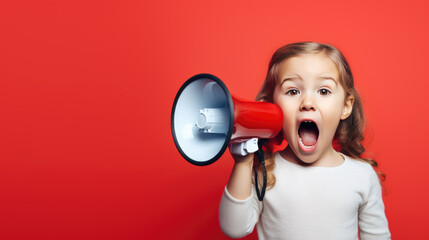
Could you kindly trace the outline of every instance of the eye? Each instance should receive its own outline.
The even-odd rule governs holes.
[[[299,90],[295,89],[291,89],[287,91],[286,94],[287,95],[294,96],[298,94],[299,94]]]
[[[322,95],[327,95],[331,94],[331,91],[327,89],[323,88],[324,89],[320,89],[318,92]]]

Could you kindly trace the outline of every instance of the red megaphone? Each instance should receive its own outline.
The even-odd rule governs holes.
[[[218,78],[210,74],[198,74],[187,80],[180,88],[174,100],[171,117],[171,126],[173,138],[176,146],[181,155],[188,161],[193,164],[201,166],[211,164],[221,157],[231,142],[238,142],[253,138],[261,138],[266,139],[276,137],[281,130],[283,122],[283,117],[281,109],[276,105],[272,103],[241,100],[231,95],[224,83]]]

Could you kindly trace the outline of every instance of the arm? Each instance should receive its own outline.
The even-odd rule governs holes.
[[[382,240],[391,239],[390,230],[389,232],[388,223],[385,214],[385,210],[382,198],[382,193],[381,186],[378,179],[377,175],[373,169],[371,169],[371,173],[370,180],[371,187],[368,196],[364,200],[363,204],[359,207],[359,223],[360,235],[362,240]]]
[[[227,185],[227,189],[231,196],[238,199],[242,200],[246,199],[250,197],[251,191],[251,187],[253,164],[254,154],[258,149],[258,138],[253,138],[246,141],[236,143],[232,143],[229,147],[231,153],[235,161],[235,165],[234,166]]]
[[[258,221],[260,212],[262,208],[262,204],[258,201],[253,192],[252,178],[253,162],[254,153],[245,156],[233,155],[235,162],[227,186],[226,186],[220,203],[219,216],[220,225],[223,232],[227,235],[234,238],[244,237],[252,232],[257,221]]]
[[[231,196],[240,200],[248,199],[251,195],[252,180],[253,160],[254,153],[243,156],[233,155],[235,162],[227,185],[227,189]]]

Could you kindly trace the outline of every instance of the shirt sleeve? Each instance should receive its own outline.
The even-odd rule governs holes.
[[[262,210],[262,203],[255,196],[254,190],[252,186],[252,193],[250,197],[244,200],[239,200],[231,196],[225,186],[225,189],[221,199],[219,210],[219,218],[220,226],[223,232],[228,236],[234,238],[240,238],[252,233],[255,225],[258,222],[259,216]]]
[[[391,235],[389,230],[388,225],[387,219],[385,215],[385,209],[382,198],[382,191],[380,183],[377,175],[371,166],[370,181],[370,188],[368,193],[364,198],[362,203],[359,209],[359,222],[360,236],[362,240],[384,240],[391,239]]]

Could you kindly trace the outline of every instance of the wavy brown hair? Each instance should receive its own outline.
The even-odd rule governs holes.
[[[354,79],[349,65],[343,54],[336,48],[328,44],[324,44],[315,42],[299,42],[286,45],[278,49],[273,55],[270,61],[268,71],[264,82],[256,98],[257,101],[269,102],[273,103],[273,96],[275,88],[278,83],[278,66],[287,59],[304,54],[324,53],[337,65],[340,76],[340,83],[346,93],[345,100],[350,96],[354,96],[354,101],[352,111],[348,118],[340,121],[335,134],[333,142],[335,149],[352,158],[369,163],[372,167],[377,167],[377,162],[372,159],[363,158],[362,155],[366,150],[361,143],[364,138],[363,136],[365,123],[365,118],[363,108],[358,94],[354,86]],[[275,166],[273,150],[273,146],[280,143],[283,139],[283,133],[280,133],[276,138],[264,145],[265,161],[267,172],[267,189],[272,188],[275,184],[275,177],[273,173]],[[255,161],[256,168],[261,172],[261,167],[259,161]],[[378,173],[380,178],[384,180],[385,176],[383,173]]]

